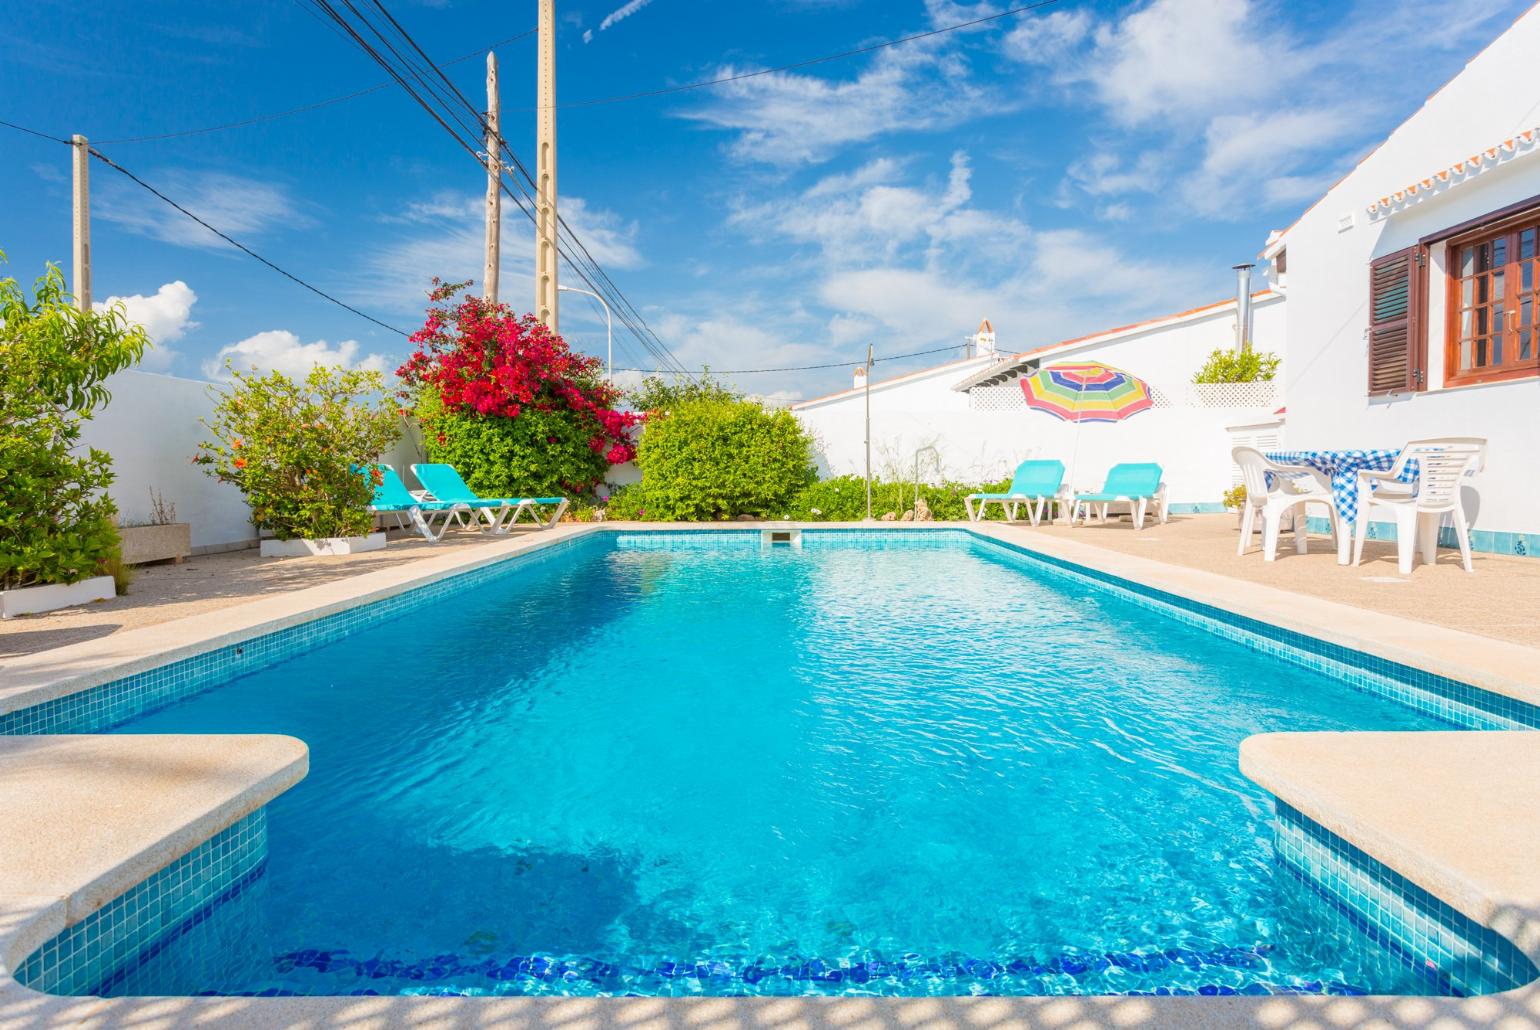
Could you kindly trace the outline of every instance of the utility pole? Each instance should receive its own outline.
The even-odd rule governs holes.
[[[72,136],[73,156],[73,278],[71,285],[77,309],[83,312],[91,311],[92,302],[90,250],[89,173],[90,150],[86,137],[78,134]]]
[[[558,248],[556,99],[555,76],[555,0],[539,0],[538,33],[537,144],[536,173],[536,316],[552,333],[559,332]]]
[[[488,52],[486,64],[487,68],[486,165],[488,178],[486,196],[485,223],[485,256],[483,286],[483,296],[489,303],[496,304],[498,297],[500,262],[501,158],[501,143],[499,125],[499,94],[496,52]]]
[[[873,364],[873,345],[869,343],[865,366],[864,387],[865,413],[865,434],[866,510],[865,521],[873,521],[872,510],[870,404],[871,369]]]

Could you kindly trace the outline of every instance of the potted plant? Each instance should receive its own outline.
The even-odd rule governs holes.
[[[164,497],[152,488],[150,492],[151,506],[149,518],[144,521],[120,521],[118,529],[122,562],[128,566],[168,560],[179,563],[191,553],[190,524],[177,521],[175,503],[166,501]]]
[[[211,475],[240,489],[251,509],[254,526],[272,535],[260,543],[262,556],[341,555],[385,547],[385,533],[372,531],[374,516],[367,510],[373,487],[358,470],[374,462],[399,435],[399,416],[383,395],[384,380],[379,372],[317,366],[300,382],[280,372],[242,372],[228,366],[230,384],[215,393],[215,412],[203,422],[210,434],[193,460]]]
[[[1222,496],[1222,502],[1225,510],[1236,514],[1239,523],[1247,501],[1247,494],[1244,485],[1238,485],[1225,492]]]
[[[120,305],[101,312],[76,309],[58,267],[50,264],[29,299],[14,278],[0,278],[0,617],[6,618],[108,599],[115,595],[114,578],[106,572],[117,557],[118,543],[112,520],[117,510],[106,492],[113,479],[110,454],[93,448],[78,449],[82,422],[111,398],[104,382],[112,375],[135,364],[149,343],[142,329],[129,326]]]

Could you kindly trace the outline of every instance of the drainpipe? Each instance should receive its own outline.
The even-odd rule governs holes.
[[[1252,309],[1251,286],[1253,264],[1245,263],[1232,266],[1237,274],[1236,350],[1238,352],[1250,351],[1252,344]]]

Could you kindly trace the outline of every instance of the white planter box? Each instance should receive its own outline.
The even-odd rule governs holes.
[[[265,539],[260,542],[260,556],[266,557],[340,556],[383,549],[386,545],[386,533],[376,532],[360,537],[285,540]]]
[[[22,615],[39,613],[111,599],[115,596],[115,584],[112,576],[97,576],[72,584],[51,584],[0,591],[0,618],[7,619]]]

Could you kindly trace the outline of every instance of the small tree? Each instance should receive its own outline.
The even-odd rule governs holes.
[[[1233,350],[1220,348],[1213,351],[1193,379],[1195,384],[1244,383],[1273,380],[1282,361],[1278,355],[1268,352],[1259,352],[1253,349]]]
[[[212,438],[202,444],[194,460],[211,476],[240,488],[251,508],[253,523],[282,540],[356,536],[368,533],[374,519],[366,509],[374,489],[358,469],[373,462],[399,437],[399,415],[384,395],[384,380],[379,372],[315,366],[301,383],[282,373],[239,372],[229,366],[231,386],[216,393],[217,402],[212,418],[203,420]]]
[[[700,376],[682,380],[670,379],[660,375],[646,376],[638,387],[628,392],[626,398],[635,411],[646,413],[665,413],[685,403],[701,400],[734,401],[743,400],[743,395],[726,383],[713,377],[707,367]]]
[[[77,451],[83,421],[110,399],[107,377],[135,365],[150,342],[141,328],[130,326],[120,305],[102,313],[75,309],[58,266],[50,264],[35,284],[31,301],[14,278],[0,278],[0,590],[50,583],[73,583],[100,573],[117,554],[117,534],[111,522],[117,508],[104,492],[113,480],[110,454],[93,448]]]
[[[425,325],[410,339],[419,348],[397,372],[423,428],[424,446],[431,460],[454,464],[474,490],[502,496],[557,493],[590,494],[601,482],[610,466],[631,460],[636,452],[630,434],[640,417],[616,409],[620,392],[602,379],[600,361],[576,352],[531,315],[516,316],[507,306],[466,295],[451,307],[445,304],[468,284],[440,282],[433,291]]]

